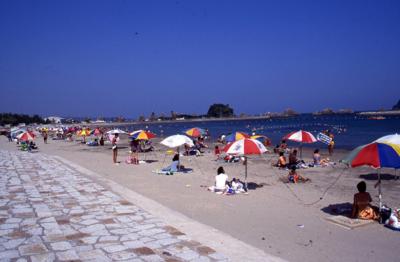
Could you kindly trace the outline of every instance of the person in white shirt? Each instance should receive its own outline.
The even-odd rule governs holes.
[[[220,192],[224,193],[229,189],[228,180],[228,176],[226,175],[224,170],[223,167],[219,167],[217,171],[218,174],[217,175],[215,178],[215,185],[208,188],[211,191],[216,192]]]

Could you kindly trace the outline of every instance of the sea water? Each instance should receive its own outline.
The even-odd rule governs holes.
[[[193,127],[199,127],[208,130],[213,141],[223,134],[228,134],[235,131],[245,132],[249,134],[254,133],[264,135],[270,138],[273,145],[278,144],[285,135],[293,131],[300,130],[308,131],[316,135],[320,132],[328,130],[334,134],[335,138],[335,147],[343,149],[352,149],[360,145],[369,143],[381,137],[389,134],[400,133],[400,116],[386,116],[386,119],[378,120],[369,119],[367,116],[362,116],[354,114],[344,115],[328,115],[316,116],[309,114],[305,114],[294,117],[263,119],[254,119],[250,120],[244,119],[213,121],[204,120],[194,121],[184,121],[145,123],[136,124],[128,127],[129,131],[140,129],[148,129],[155,133],[160,137],[164,137],[175,134],[181,134],[186,130]],[[318,142],[309,146],[323,148],[324,144]]]

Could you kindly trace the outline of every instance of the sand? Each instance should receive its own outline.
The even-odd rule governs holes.
[[[271,160],[275,162],[276,156],[252,157],[249,162],[248,181],[264,186],[249,191],[249,195],[217,195],[206,190],[206,186],[212,186],[217,167],[222,165],[230,178],[235,177],[244,178],[244,166],[239,163],[228,164],[214,161],[215,158],[210,149],[202,156],[181,157],[182,164],[195,170],[191,174],[176,174],[172,176],[155,175],[152,171],[168,165],[172,159],[172,155],[166,155],[167,148],[157,145],[156,152],[139,155],[143,159],[155,162],[138,165],[130,165],[123,163],[117,166],[112,164],[110,144],[103,147],[89,147],[78,142],[54,141],[49,139],[49,144],[44,144],[37,138],[41,153],[59,156],[78,164],[162,204],[195,220],[220,230],[246,243],[263,250],[267,253],[292,261],[398,261],[400,253],[398,249],[400,242],[399,233],[385,228],[377,223],[370,224],[349,229],[327,220],[332,217],[328,210],[330,205],[350,203],[356,190],[355,185],[362,180],[367,181],[368,189],[377,205],[377,189],[373,187],[376,182],[375,171],[369,168],[346,169],[340,163],[332,167],[304,169],[300,171],[302,175],[311,178],[313,182],[302,184],[285,184],[280,181],[281,177],[286,176],[287,171],[271,167]],[[399,207],[400,193],[400,180],[393,180],[394,170],[384,170],[382,186],[384,202],[393,207]],[[124,161],[128,154],[127,140],[122,138],[119,160]],[[0,139],[0,148],[10,150],[16,150],[15,143],[9,143],[3,135]],[[333,157],[336,162],[343,157],[344,151],[337,151]],[[311,155],[310,150],[304,150],[303,156]]]

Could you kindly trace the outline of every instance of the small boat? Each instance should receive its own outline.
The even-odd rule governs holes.
[[[387,118],[383,116],[382,116],[372,116],[367,119],[372,120],[383,120]]]

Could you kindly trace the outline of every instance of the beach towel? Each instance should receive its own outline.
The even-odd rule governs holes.
[[[192,173],[193,171],[193,169],[189,168],[183,168],[185,169],[180,169],[177,171],[171,172],[173,171],[163,170],[164,169],[160,170],[153,170],[152,173],[160,175],[174,175],[176,173],[180,173],[185,174]]]

